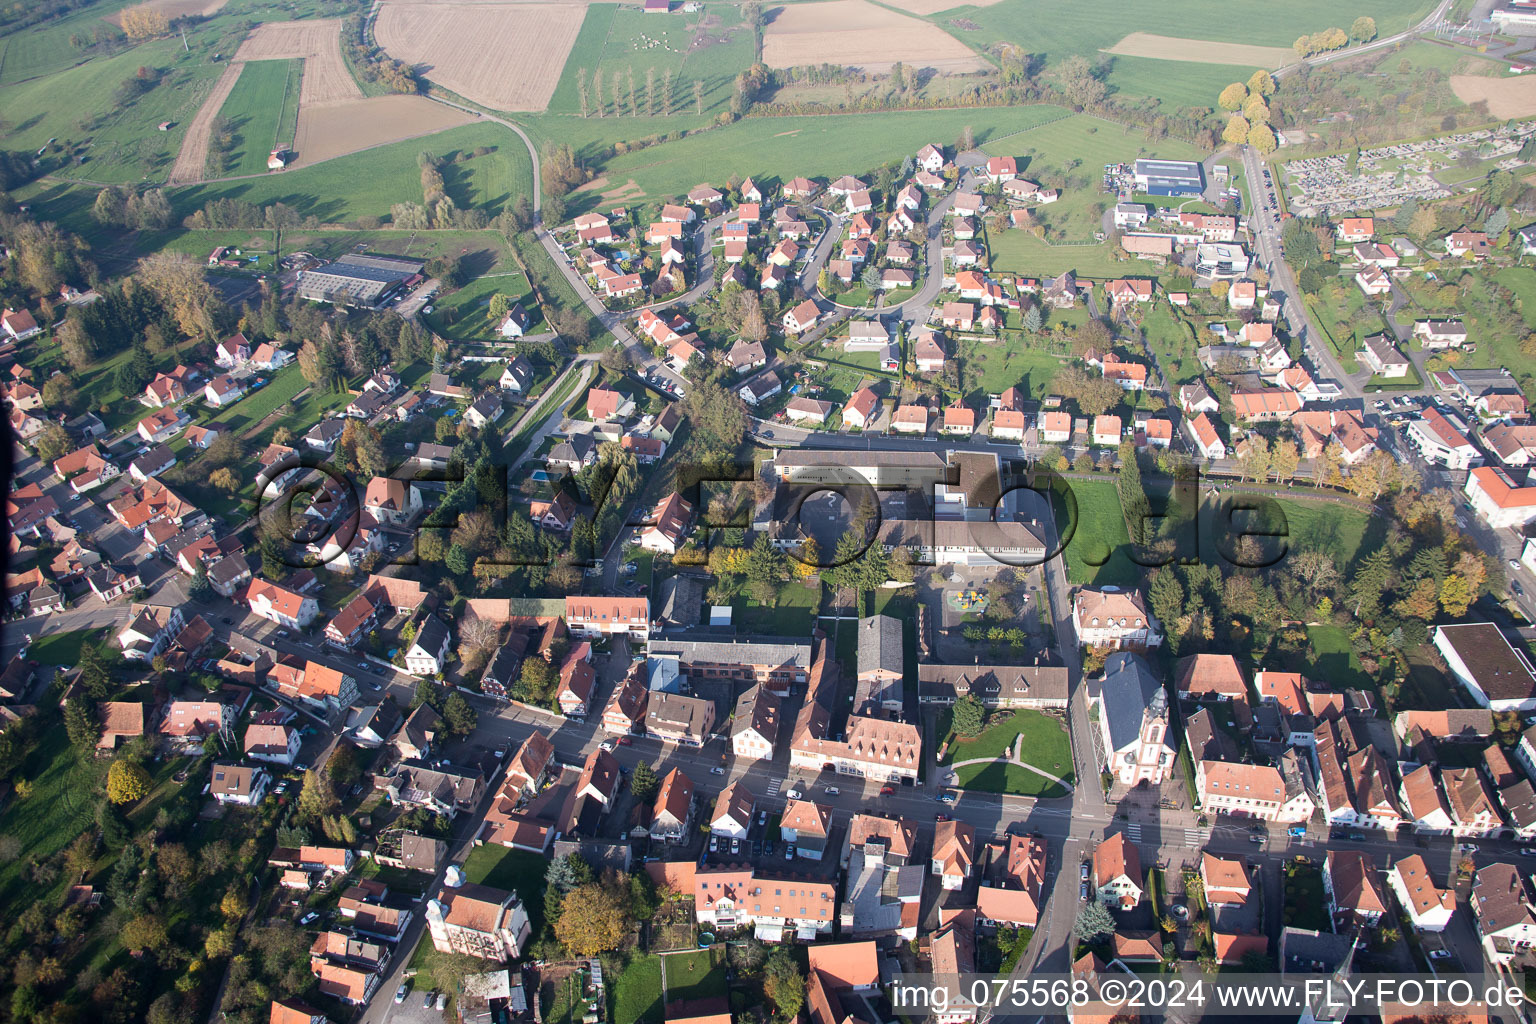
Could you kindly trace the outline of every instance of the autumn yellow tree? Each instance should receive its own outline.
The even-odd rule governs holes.
[[[1277,88],[1274,78],[1265,70],[1261,69],[1254,72],[1248,81],[1247,88],[1251,94],[1267,97],[1273,94]]]
[[[1239,114],[1233,114],[1223,131],[1222,139],[1227,143],[1235,145],[1242,143],[1248,139],[1250,126],[1248,121]]]
[[[145,5],[127,10],[121,14],[121,27],[128,38],[137,40],[151,38],[169,32],[169,22],[165,14]]]
[[[816,575],[819,570],[819,549],[814,537],[807,537],[790,560],[790,567],[794,578],[802,580],[808,579]]]
[[[1270,119],[1270,110],[1263,97],[1258,95],[1251,95],[1243,105],[1243,115],[1252,123],[1268,123]]]
[[[1473,598],[1473,591],[1467,586],[1467,581],[1457,574],[1453,573],[1446,576],[1440,586],[1439,602],[1441,606],[1448,615],[1458,617],[1464,615]]]
[[[137,801],[149,793],[150,778],[144,768],[132,761],[120,760],[114,762],[109,770],[107,780],[107,794],[110,801],[116,804],[122,804]]]
[[[556,938],[578,957],[590,957],[616,948],[629,930],[627,903],[614,889],[595,882],[576,887],[562,900],[560,916],[555,926]]]
[[[1248,96],[1248,88],[1239,82],[1233,82],[1223,89],[1218,98],[1218,104],[1223,109],[1235,112],[1242,108]]]
[[[1248,128],[1246,136],[1247,142],[1262,154],[1267,155],[1274,152],[1278,147],[1278,141],[1274,131],[1265,123],[1254,123]]]

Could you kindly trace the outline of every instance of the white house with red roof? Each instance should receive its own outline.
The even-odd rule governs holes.
[[[1523,480],[1519,482],[1505,469],[1484,466],[1472,470],[1464,486],[1464,491],[1473,506],[1473,510],[1493,528],[1518,527],[1536,518],[1536,487]]]

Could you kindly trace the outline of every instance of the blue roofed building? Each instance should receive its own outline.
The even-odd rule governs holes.
[[[1177,161],[1150,159],[1137,159],[1134,164],[1133,175],[1137,191],[1150,195],[1165,196],[1199,196],[1205,191],[1205,180],[1202,164],[1194,161]]]

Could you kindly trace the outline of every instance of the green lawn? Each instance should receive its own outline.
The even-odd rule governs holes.
[[[747,632],[793,637],[810,635],[821,596],[821,586],[808,586],[800,582],[790,582],[780,587],[776,605],[770,608],[758,605],[745,595],[737,599],[734,615],[740,627]]]
[[[695,112],[694,81],[704,82],[704,114],[714,114],[729,105],[735,78],[754,60],[754,41],[736,6],[710,5],[704,12],[693,14],[678,13],[660,20],[636,8],[598,2],[589,6],[579,34],[567,58],[563,74],[548,107],[550,113],[578,114],[581,110],[578,77],[584,80],[588,91],[589,109],[596,111],[592,77],[601,71],[603,96],[611,123],[628,125],[628,138],[652,133],[651,118],[645,117],[647,71],[654,70],[657,114],[666,109],[662,94],[667,70],[673,72],[671,108],[674,114]],[[631,72],[642,116],[637,122],[626,113],[623,118],[613,118],[612,75],[620,74],[621,90],[626,96]],[[695,48],[694,35],[710,41]]]
[[[1197,346],[1192,327],[1171,304],[1159,298],[1147,313],[1143,322],[1143,329],[1148,342],[1158,361],[1170,387],[1175,387],[1198,379],[1203,373],[1198,359]]]
[[[1363,541],[1370,519],[1366,512],[1356,507],[1320,500],[1282,499],[1272,499],[1280,516],[1261,519],[1251,513],[1234,513],[1232,525],[1234,532],[1249,530],[1259,533],[1270,533],[1287,538],[1286,549],[1292,552],[1307,550],[1324,550],[1342,569],[1353,561]],[[1216,534],[1214,529],[1204,531],[1205,557],[1214,559],[1219,553],[1215,546]],[[1219,529],[1223,524],[1218,521],[1212,524]],[[1272,542],[1260,540],[1266,546]]]
[[[537,303],[531,301],[530,288],[525,274],[508,258],[491,272],[475,279],[455,292],[434,300],[434,312],[425,318],[429,327],[437,333],[456,341],[501,341],[497,323],[492,322],[488,310],[492,296],[499,293],[514,301],[521,301],[533,320],[528,333],[544,333],[549,327],[543,323]]]
[[[1372,688],[1373,682],[1363,669],[1357,655],[1350,644],[1348,635],[1344,628],[1328,625],[1307,626],[1307,632],[1312,651],[1312,677],[1327,682],[1334,690],[1349,687]]]
[[[29,648],[29,658],[42,664],[70,668],[79,662],[81,648],[91,640],[95,630],[76,630],[67,632],[53,633],[37,637]]]
[[[1045,798],[1061,797],[1068,791],[1059,784],[1017,765],[992,762],[993,763],[965,765],[956,770],[957,788],[974,791]]]
[[[544,880],[549,861],[542,855],[489,844],[474,847],[463,866],[466,879],[470,882],[517,892],[529,915],[533,936],[542,934],[544,923]]]
[[[41,733],[36,746],[14,774],[14,779],[26,779],[33,787],[31,795],[25,799],[11,796],[0,813],[0,834],[16,839],[25,855],[0,864],[0,905],[10,905],[24,889],[34,889],[36,884],[24,879],[27,865],[49,859],[93,823],[95,806],[102,792],[110,759],[83,756],[70,745],[61,720],[56,718]]]
[[[1356,0],[1345,13],[1322,0],[1303,0],[1282,6],[1268,5],[1259,0],[1237,0],[1216,6],[1197,0],[1175,0],[1158,6],[1154,25],[1127,18],[1125,6],[1112,0],[1092,0],[1073,8],[1070,17],[1062,17],[1060,8],[1044,0],[1006,0],[987,7],[961,7],[933,16],[931,20],[977,50],[988,50],[998,42],[1012,42],[1051,66],[1072,54],[1095,60],[1130,32],[1139,30],[1166,36],[1289,48],[1298,35],[1337,26],[1347,29],[1355,16],[1372,15],[1383,37],[1402,30],[1421,18],[1432,6],[1427,0]],[[1145,61],[1165,65],[1161,75],[1135,67],[1144,61],[1112,56],[1110,84],[1130,93],[1132,85],[1164,100],[1168,107],[1178,107],[1190,94],[1189,78],[1202,83],[1217,81],[1207,65],[1181,61]],[[1225,66],[1223,83],[1247,78],[1247,69]],[[1115,82],[1115,68],[1128,59],[1132,64],[1128,81]],[[1214,106],[1214,93],[1198,103],[1202,106]]]
[[[787,180],[797,175],[812,177],[864,172],[888,161],[899,161],[929,141],[950,145],[970,125],[978,146],[1062,115],[1061,107],[1038,105],[1033,106],[815,116],[753,118],[612,158],[601,169],[613,187],[632,179],[652,199],[678,195],[712,176],[723,179],[731,168],[761,178]],[[597,194],[585,191],[571,198],[597,204]]]
[[[243,431],[255,425],[271,413],[285,406],[301,391],[309,386],[296,361],[275,373],[262,388],[246,395],[230,406],[219,408],[213,416],[198,421],[204,425],[216,425],[232,430]],[[296,422],[290,426],[301,434],[300,426],[307,430],[311,424]],[[344,397],[338,394],[334,397],[339,401]]]
[[[610,1019],[616,1021],[658,1024],[663,1020],[664,1010],[661,997],[662,981],[662,960],[657,955],[634,952],[620,974],[608,985]]]
[[[1021,754],[1024,760],[1049,773],[1068,780],[1073,779],[1072,762],[1069,737],[1059,721],[1038,711],[1020,710],[1010,715],[994,715],[991,723],[978,737],[957,740],[950,745],[941,763],[946,764],[981,758],[998,758],[1008,754],[1017,736],[1023,735]]]
[[[388,217],[392,204],[406,201],[420,203],[422,197],[418,154],[427,149],[447,161],[442,167],[446,191],[459,209],[480,208],[493,217],[518,198],[531,193],[532,173],[526,148],[514,134],[497,124],[481,123],[451,129],[426,139],[408,140],[258,179],[192,186],[175,190],[172,199],[178,216],[185,216],[215,198],[231,198],[262,206],[281,201],[324,223],[336,223],[367,216]],[[488,146],[493,151],[458,164],[457,156]]]
[[[1110,585],[1127,585],[1138,578],[1141,569],[1127,555],[1130,541],[1121,510],[1115,483],[1109,477],[1102,480],[1073,478],[1067,482],[1076,500],[1076,520],[1069,519],[1064,500],[1053,491],[1052,498],[1057,518],[1058,532],[1065,546],[1069,582],[1075,584]]]
[[[665,981],[665,995],[668,1003],[727,997],[728,989],[723,963],[718,962],[713,950],[698,950],[693,952],[670,954],[661,958]]]
[[[60,177],[127,184],[164,181],[179,149],[187,126],[225,67],[208,61],[202,49],[184,52],[179,38],[147,42],[112,56],[98,58],[44,77],[8,86],[0,92],[0,106],[5,109],[7,149],[36,151],[52,139],[74,158],[54,172]],[[158,84],[120,103],[116,94],[124,82],[133,79],[141,66],[162,71]],[[24,55],[35,29],[2,38],[4,53],[0,81],[9,80],[13,58]],[[174,122],[168,131],[158,131],[159,123]]]
[[[1106,244],[1050,245],[1024,229],[1012,229],[999,232],[988,232],[989,249],[995,270],[1026,276],[1049,278],[1070,270],[1079,278],[1094,279],[1108,279],[1128,274],[1144,274],[1148,265],[1143,263],[1129,263],[1112,259],[1114,250]],[[1052,319],[1059,314],[1052,312]]]
[[[291,145],[296,127],[302,61],[297,60],[250,61],[244,67],[234,88],[220,110],[220,116],[225,119],[235,140],[225,173],[232,175],[255,175],[266,171],[269,151],[277,145]]]
[[[1172,112],[1182,107],[1211,107],[1222,89],[1233,81],[1245,81],[1253,70],[1242,66],[1207,64],[1120,55],[1107,55],[1112,60],[1103,81],[1110,87],[1112,96],[1154,97],[1160,100],[1164,111]],[[1148,29],[1161,34],[1161,28]]]
[[[1039,397],[1049,392],[1053,380],[1063,361],[1053,354],[1026,348],[1022,335],[1006,337],[999,342],[961,341],[958,351],[963,398],[974,407],[985,407],[984,396],[1001,393],[1011,387],[1018,387],[1032,396]]]

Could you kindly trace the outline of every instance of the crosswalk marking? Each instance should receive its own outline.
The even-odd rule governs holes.
[[[782,784],[782,780],[778,778],[773,778],[768,782],[767,789],[767,796],[776,796],[780,790]]]
[[[1142,829],[1140,824],[1134,823],[1127,823],[1124,830],[1128,841],[1139,843],[1142,838]]]

